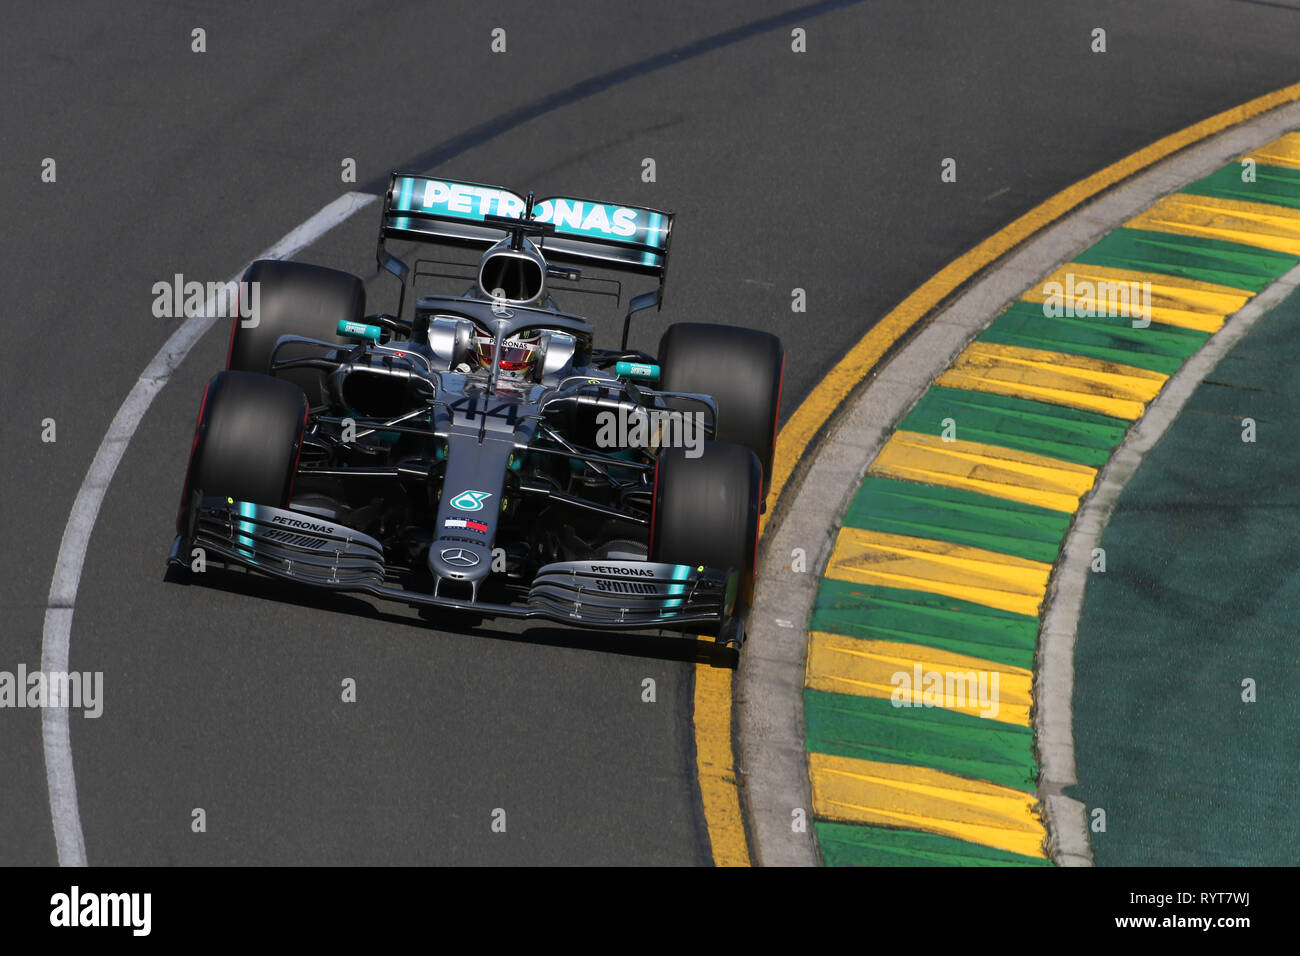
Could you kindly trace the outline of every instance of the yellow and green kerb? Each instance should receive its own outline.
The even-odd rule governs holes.
[[[939,376],[882,447],[848,509],[822,580],[811,617],[804,699],[815,830],[823,860],[830,865],[1050,865],[1037,804],[1032,682],[1039,618],[1051,571],[1080,502],[1128,430],[1176,370],[1248,300],[1300,261],[1300,132],[1293,132],[1242,159],[1183,189],[1127,222],[1028,291],[994,320]],[[916,676],[978,675],[997,690],[997,713],[947,686],[924,694]],[[1090,291],[1120,283],[1141,292],[1142,317],[1093,313]]]

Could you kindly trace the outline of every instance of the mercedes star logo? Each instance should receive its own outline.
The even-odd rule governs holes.
[[[440,555],[443,560],[449,564],[465,567],[473,567],[480,563],[480,558],[476,553],[460,548],[450,548],[441,550]]]

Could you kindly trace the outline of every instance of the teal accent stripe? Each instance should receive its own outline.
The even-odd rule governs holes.
[[[651,213],[649,219],[649,226],[647,231],[646,244],[651,245],[660,246],[658,235],[660,229],[661,217],[658,213]],[[659,256],[653,253],[647,252],[642,254],[642,261],[644,265],[650,266],[657,265],[659,260]]]
[[[254,540],[246,535],[255,533],[257,527],[250,522],[241,520],[238,524],[241,533],[238,538],[239,543],[247,550],[247,555],[251,558],[255,556],[253,550],[255,546]],[[243,502],[237,502],[237,511],[241,518],[250,518],[254,517],[257,505]]]
[[[683,581],[689,578],[692,569],[690,566],[680,565],[675,565],[674,571],[672,577],[674,581]],[[680,595],[684,593],[684,584],[672,584],[668,586],[668,593],[674,595]],[[683,599],[679,598],[665,601],[664,608],[679,608],[683,603]]]

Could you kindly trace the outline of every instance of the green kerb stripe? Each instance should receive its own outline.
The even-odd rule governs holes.
[[[1181,192],[1240,201],[1278,205],[1300,210],[1300,170],[1257,164],[1254,182],[1242,182],[1243,167],[1237,162],[1222,168],[1211,175],[1184,188]]]
[[[1073,259],[1079,263],[1178,276],[1254,292],[1258,292],[1300,262],[1298,257],[1215,239],[1175,235],[1144,230],[1119,228]]]
[[[937,707],[895,707],[890,699],[845,695],[809,689],[805,691],[805,713],[808,751],[895,764],[926,767],[976,780],[983,780],[1030,793],[1035,789],[1036,768],[1032,756],[1032,729]]]
[[[964,490],[939,487],[882,477],[868,476],[855,496],[844,518],[844,524],[861,529],[926,538],[962,544],[1048,563],[1054,562],[1069,524],[1069,516],[1057,511],[1009,501]]]
[[[952,418],[957,439],[1005,447],[1096,467],[1102,466],[1126,433],[1129,423],[1106,415],[1020,398],[939,386],[932,386],[899,425],[899,429],[935,435],[943,435],[944,419]]]
[[[930,833],[871,826],[823,822],[815,822],[814,827],[824,862],[830,866],[1052,866],[1049,860],[1021,855]]]
[[[976,339],[984,342],[1081,355],[1172,375],[1205,341],[1209,334],[1153,322],[1143,328],[1133,328],[1131,318],[1124,316],[1121,324],[1106,321],[1100,322],[1094,317],[1048,317],[1042,304],[1018,301],[1003,313]]]
[[[1037,617],[1004,611],[936,594],[824,579],[816,597],[809,629],[867,639],[914,643],[1027,669],[1032,668],[1038,625]]]

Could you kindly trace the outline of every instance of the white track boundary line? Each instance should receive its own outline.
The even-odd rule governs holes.
[[[63,533],[48,596],[42,636],[41,667],[46,672],[68,670],[71,629],[81,574],[90,540],[106,492],[132,438],[152,402],[187,355],[214,323],[215,300],[210,298],[201,314],[189,318],[171,335],[139,377],[112,420],[76,496]],[[59,866],[87,866],[70,741],[68,708],[45,707],[42,712],[42,738],[49,798]],[[350,191],[321,209],[256,258],[287,260],[379,197]],[[241,279],[243,268],[231,281]]]

